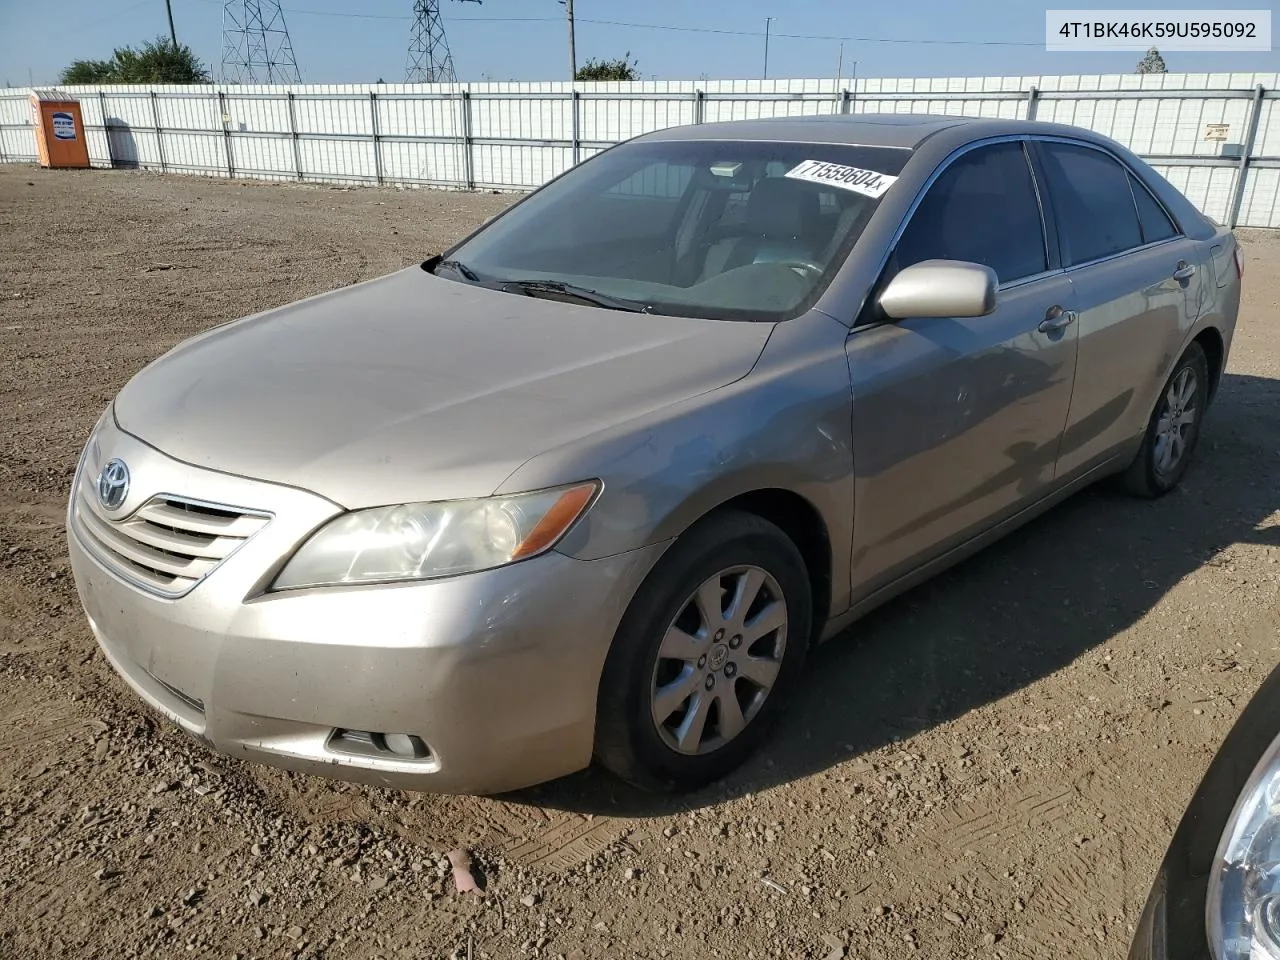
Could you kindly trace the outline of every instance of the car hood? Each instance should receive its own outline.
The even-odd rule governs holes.
[[[723,386],[745,375],[758,359],[773,325],[633,314],[510,294],[432,276],[416,267],[223,325],[185,342],[141,371],[116,398],[115,414],[119,427],[175,458],[198,466],[312,490],[348,508],[423,500],[487,496],[529,458],[619,422]]]

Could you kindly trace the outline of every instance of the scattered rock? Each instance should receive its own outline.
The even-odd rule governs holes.
[[[536,906],[539,901],[537,896],[533,894],[522,896],[519,903],[528,908],[532,908]]]

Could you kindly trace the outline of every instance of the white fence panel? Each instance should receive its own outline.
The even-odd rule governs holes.
[[[460,119],[460,99],[456,97],[435,97],[427,98],[390,94],[379,96],[377,100],[379,133],[383,136],[408,137],[420,136],[460,138],[462,134]]]
[[[200,173],[228,176],[227,150],[229,144],[221,132],[204,132],[182,133],[166,131],[163,136],[163,143],[166,159],[165,169],[169,171]]]
[[[455,186],[465,180],[465,166],[460,145],[434,142],[391,141],[381,144],[381,159],[384,178],[388,181],[422,183],[440,186]]]
[[[459,188],[532,189],[617,141],[676,125],[754,118],[833,114],[922,113],[999,118],[1028,117],[1080,126],[1115,138],[1143,156],[1212,217],[1245,225],[1280,227],[1280,74],[1201,73],[1197,74],[865,79],[838,83],[830,79],[544,83],[173,86],[70,87],[65,92],[80,99],[91,164],[102,167],[130,167],[217,175],[341,182],[407,182]],[[37,153],[27,89],[0,91],[0,161],[31,162]]]

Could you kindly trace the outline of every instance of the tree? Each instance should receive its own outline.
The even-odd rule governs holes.
[[[70,66],[63,70],[60,79],[63,84],[74,85],[101,84],[110,83],[115,66],[114,61],[92,60],[77,60],[72,62]]]
[[[631,60],[631,55],[628,50],[623,57],[611,60],[589,59],[578,69],[574,79],[580,81],[632,81],[639,80],[638,61]]]
[[[67,85],[82,84],[162,83],[170,84],[207,83],[211,76],[187,45],[174,45],[168,37],[159,36],[156,40],[145,42],[139,50],[129,47],[116,48],[110,60],[76,60],[61,73],[60,82]]]
[[[1164,60],[1157,48],[1151,47],[1137,65],[1136,72],[1140,74],[1167,73],[1167,68]]]

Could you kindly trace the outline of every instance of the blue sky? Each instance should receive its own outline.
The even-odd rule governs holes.
[[[1018,0],[906,0],[850,3],[836,0],[575,0],[579,60],[632,53],[644,78],[675,79],[757,77],[762,72],[765,17],[774,16],[769,55],[770,77],[828,77],[836,74],[841,43],[835,39],[801,39],[787,34],[852,37],[843,48],[846,77],[856,61],[858,76],[952,76],[1132,72],[1139,53],[1049,53],[1044,50],[1044,5]],[[168,32],[163,0],[0,0],[0,83],[49,83],[72,58],[107,58],[114,47]],[[402,82],[413,0],[282,0],[303,80],[314,82]],[[484,4],[440,0],[460,80],[567,79],[568,61],[564,7],[555,0],[484,0]],[[172,0],[179,38],[217,71],[221,55],[221,0]],[[1280,52],[1265,53],[1168,53],[1170,71],[1280,71]],[[1197,9],[1272,8],[1274,21],[1277,0],[1199,1]],[[1101,2],[1054,0],[1053,8],[1120,6]],[[1138,0],[1129,0],[1123,8],[1170,9]],[[926,43],[922,40],[977,41],[981,43]]]

